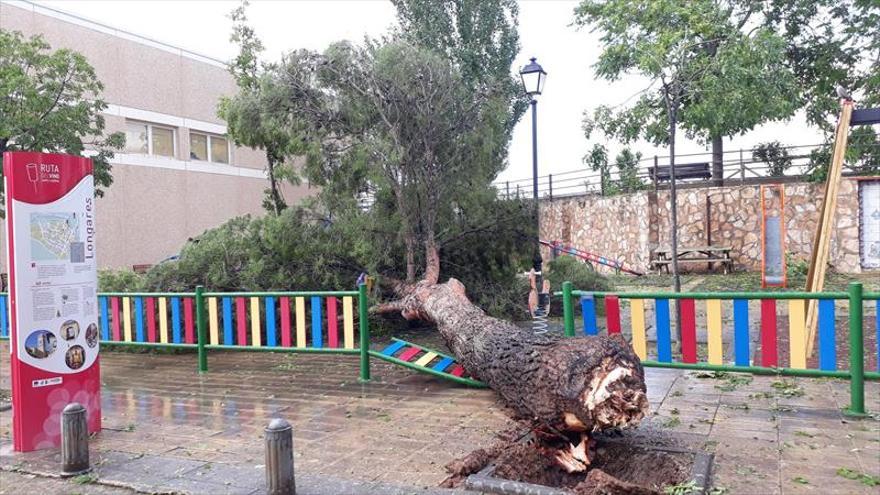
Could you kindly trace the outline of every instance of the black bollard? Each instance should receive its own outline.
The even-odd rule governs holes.
[[[267,493],[271,495],[295,495],[296,491],[295,486],[294,472],[292,426],[285,420],[280,418],[274,418],[265,430],[265,454]]]
[[[73,402],[67,405],[62,412],[61,427],[62,476],[74,476],[87,472],[91,469],[89,463],[88,431],[87,422],[87,411],[81,404]]]

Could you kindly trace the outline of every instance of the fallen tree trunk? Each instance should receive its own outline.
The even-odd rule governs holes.
[[[620,337],[584,337],[563,339],[547,334],[539,334],[487,315],[467,299],[464,286],[457,280],[451,279],[442,285],[425,281],[397,288],[402,299],[377,308],[379,312],[400,311],[406,319],[419,319],[434,323],[452,352],[470,374],[489,385],[522,418],[532,421],[545,444],[560,465],[570,472],[585,471],[589,463],[590,432],[636,425],[645,414],[648,406],[643,371],[639,360],[629,345]]]

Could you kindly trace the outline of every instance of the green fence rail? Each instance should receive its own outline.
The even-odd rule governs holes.
[[[360,380],[370,380],[368,304],[366,285],[360,285],[357,291],[210,292],[199,286],[192,292],[113,292],[99,293],[97,318],[84,329],[87,344],[126,347],[184,349],[198,351],[198,372],[208,372],[208,350],[344,354],[357,355],[360,360]],[[0,338],[9,338],[7,295],[0,293]]]
[[[880,349],[875,349],[878,371],[865,371],[864,304],[874,301],[877,306],[875,328],[880,342],[880,293],[864,293],[861,283],[851,283],[847,292],[713,292],[691,293],[651,292],[595,292],[576,290],[567,281],[556,295],[563,297],[564,334],[569,337],[576,336],[575,313],[579,302],[585,335],[598,335],[602,329],[609,334],[625,334],[645,366],[710,371],[723,371],[808,377],[830,377],[850,380],[850,405],[846,411],[853,415],[864,415],[865,380],[880,380]],[[805,322],[806,306],[809,300],[817,300],[818,316],[818,356],[814,367],[808,367],[808,336]],[[840,370],[838,336],[835,307],[838,302],[847,307],[848,367]],[[778,301],[788,304],[788,332],[779,332]],[[705,305],[705,324],[697,324],[696,301]],[[653,341],[649,350],[649,325],[645,323],[651,308],[654,316]],[[627,300],[629,307],[629,321],[625,322],[621,315]],[[698,344],[698,327],[706,343],[705,353]],[[732,318],[723,318],[725,305],[729,305]],[[604,329],[599,326],[601,309],[604,309]],[[757,328],[757,342],[752,341],[753,328]],[[670,311],[670,300],[675,303],[676,311]],[[673,327],[678,338],[673,340]]]

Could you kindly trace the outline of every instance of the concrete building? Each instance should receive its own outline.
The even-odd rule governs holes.
[[[123,131],[127,138],[126,150],[112,160],[114,182],[97,204],[97,245],[100,268],[130,268],[135,265],[154,264],[177,253],[186,240],[239,215],[264,213],[261,204],[264,190],[268,185],[265,172],[266,159],[262,151],[234,146],[227,138],[225,123],[215,115],[220,96],[236,94],[236,86],[224,62],[56,10],[27,2],[2,0],[0,4],[0,29],[22,32],[26,36],[40,34],[54,49],[68,48],[83,54],[94,68],[105,89],[107,133]],[[309,193],[307,186],[295,187],[285,184],[283,192],[289,204]],[[5,273],[5,251],[1,257]]]

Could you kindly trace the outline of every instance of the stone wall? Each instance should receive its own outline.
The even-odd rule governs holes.
[[[581,249],[622,261],[638,270],[649,270],[653,251],[659,247],[668,247],[670,243],[670,196],[668,190],[648,191],[611,197],[581,196],[541,201],[541,236],[547,240],[560,240]],[[733,186],[679,189],[678,197],[679,246],[717,245],[732,248],[732,256],[739,269],[761,270],[761,218],[760,185]],[[809,259],[825,184],[799,183],[784,184],[786,250],[796,258]],[[859,213],[858,180],[847,178],[841,181],[830,251],[830,263],[837,271],[853,273],[861,271],[859,253]],[[704,269],[705,265],[688,265],[696,269]]]

